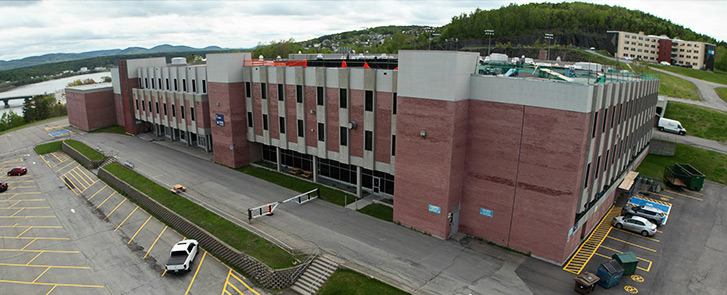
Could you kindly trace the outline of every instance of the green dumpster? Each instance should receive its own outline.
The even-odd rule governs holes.
[[[688,164],[678,163],[674,165],[679,168],[687,177],[683,180],[685,180],[687,186],[690,190],[699,191],[702,189],[704,181],[705,175],[703,174],[695,168]]]
[[[632,252],[626,252],[624,253],[618,253],[613,255],[612,258],[616,260],[624,269],[623,275],[631,275],[635,273],[637,266],[639,260],[636,257]]]

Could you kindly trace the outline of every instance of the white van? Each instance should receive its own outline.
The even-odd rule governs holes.
[[[670,119],[664,118],[660,118],[658,122],[658,130],[661,131],[666,131],[676,133],[682,135],[686,135],[686,129],[682,127],[681,123],[678,121]]]

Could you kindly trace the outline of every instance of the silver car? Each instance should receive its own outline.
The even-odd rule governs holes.
[[[619,229],[625,229],[634,232],[639,233],[644,236],[653,236],[656,232],[657,226],[646,219],[642,217],[636,216],[629,217],[621,216],[613,218],[612,225]]]

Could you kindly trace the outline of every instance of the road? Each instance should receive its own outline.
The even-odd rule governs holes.
[[[672,133],[664,132],[654,129],[653,138],[658,139],[670,141],[685,144],[725,154],[727,154],[727,143],[702,138],[689,135],[680,135]]]
[[[698,89],[700,93],[701,99],[701,105],[711,108],[727,112],[727,103],[719,97],[714,88],[721,87],[727,87],[727,85],[720,84],[712,82],[702,80],[678,74],[654,67],[650,68],[659,72],[677,77],[688,81],[693,83]],[[679,99],[669,98],[670,101],[687,102],[683,99]]]

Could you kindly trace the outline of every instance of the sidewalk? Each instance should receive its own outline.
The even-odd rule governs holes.
[[[274,216],[255,219],[248,226],[268,234],[293,247],[303,247],[313,244],[318,245],[325,251],[339,255],[345,267],[350,267],[414,294],[534,294],[515,271],[526,261],[533,263],[533,259],[470,239],[460,242],[435,238],[393,223],[386,222],[333,204],[318,200],[301,205],[286,202],[278,207]],[[269,202],[283,200],[298,193],[218,165],[212,162],[180,152],[171,151],[165,146],[152,144],[137,138],[112,134],[87,134],[76,138],[91,146],[99,145],[118,154],[121,161],[130,160],[137,164],[135,169],[161,184],[183,183],[196,201],[215,211],[220,211],[230,219],[247,222],[246,209]],[[560,291],[546,294],[558,294],[563,287],[572,288],[572,281],[563,282],[552,279],[553,287],[548,289]],[[535,261],[546,272],[561,272],[559,267]],[[534,282],[538,287],[543,282]]]

